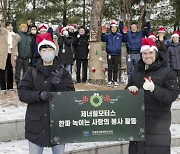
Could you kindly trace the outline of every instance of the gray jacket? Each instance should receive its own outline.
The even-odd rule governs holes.
[[[180,70],[180,42],[176,43],[171,43],[169,47],[168,48],[167,54],[169,61],[170,68],[174,70]]]

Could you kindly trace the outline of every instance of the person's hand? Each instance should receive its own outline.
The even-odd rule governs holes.
[[[151,81],[151,77],[147,77],[149,78],[144,78],[145,82],[144,81],[143,88],[145,90],[149,90],[147,91],[153,92],[155,87],[155,86],[152,80]]]
[[[135,86],[129,86],[128,89],[133,95],[136,95],[138,92],[138,88]]]
[[[64,36],[68,37],[69,35],[68,31],[66,30],[64,30],[63,33]]]
[[[79,35],[78,33],[77,38],[80,38],[80,34]]]
[[[127,33],[128,29],[127,25],[126,27],[125,25],[123,28],[123,33]]]
[[[56,70],[55,72],[51,72],[51,83],[56,84],[60,83],[62,79],[63,75],[64,66],[59,66]]]
[[[107,29],[106,26],[102,26],[101,29],[102,29],[102,33],[106,33]]]
[[[47,91],[41,91],[39,95],[40,100],[43,101],[48,101],[52,100],[53,96],[51,92]]]

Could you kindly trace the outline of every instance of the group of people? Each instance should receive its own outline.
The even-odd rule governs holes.
[[[103,29],[102,34],[102,41],[106,42],[106,46],[108,69],[108,85],[117,85],[117,77],[118,65],[120,62],[122,42],[126,42],[126,58],[128,81],[126,88],[134,95],[138,94],[138,89],[144,89],[145,117],[145,131],[146,141],[130,141],[129,146],[129,154],[171,154],[171,135],[170,131],[171,119],[171,104],[175,101],[179,94],[179,86],[180,80],[179,76],[180,66],[180,41],[179,43],[180,31],[174,31],[171,37],[171,41],[165,36],[166,32],[165,28],[162,26],[158,27],[157,34],[152,33],[150,30],[150,24],[148,21],[143,30],[138,31],[138,24],[133,21],[128,32],[126,27],[121,22],[118,26],[118,23],[114,21],[110,23],[110,32],[106,34],[106,29]]]
[[[11,22],[7,22],[5,27],[0,27],[0,39],[3,45],[1,49],[0,56],[0,86],[1,90],[11,89],[15,88],[13,86],[14,79],[15,81],[17,88],[22,78],[27,70],[29,66],[33,66],[40,57],[38,51],[39,37],[46,37],[51,38],[57,47],[56,54],[59,63],[67,69],[70,74],[72,74],[72,65],[76,59],[76,84],[81,82],[85,83],[87,80],[88,58],[89,50],[88,45],[89,47],[89,37],[84,27],[79,27],[78,31],[75,32],[76,26],[75,24],[71,24],[65,27],[62,26],[58,28],[57,40],[53,40],[54,33],[51,24],[49,24],[49,28],[46,24],[43,24],[38,27],[29,22],[26,24],[20,24],[19,30],[13,27],[15,25]],[[80,75],[83,71],[82,76]],[[80,70],[82,66],[82,71]]]

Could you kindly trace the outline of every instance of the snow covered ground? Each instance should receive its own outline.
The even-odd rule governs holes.
[[[28,154],[28,141],[26,140],[21,140],[19,141],[13,141],[5,143],[1,143],[0,146],[0,154]],[[95,146],[102,144],[100,145],[111,144],[111,142],[99,143],[99,142],[97,143],[92,143],[84,144],[86,143],[79,144],[75,143],[77,144],[70,144],[66,145],[65,150],[65,151],[69,151],[73,149],[81,149],[91,147],[97,147]],[[172,148],[171,149],[171,154],[180,154],[180,147],[174,147]],[[49,148],[44,148],[44,150],[43,154],[51,154],[51,149]]]

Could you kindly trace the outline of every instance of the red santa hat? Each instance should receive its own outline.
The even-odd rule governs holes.
[[[59,32],[61,35],[63,31],[68,29],[67,28],[67,27],[62,26],[60,27],[59,28]]]
[[[174,31],[172,35],[171,34],[171,38],[176,37],[180,37],[180,33],[178,31]]]
[[[164,27],[162,26],[158,28],[158,33],[161,33],[159,32],[164,33],[166,32],[166,31]]]
[[[38,44],[38,53],[40,48],[40,47],[44,45],[48,45],[52,47],[52,49],[53,47],[55,51],[56,50],[56,46],[54,42],[51,37],[50,33],[45,33],[47,34],[37,34],[36,36],[36,40]]]
[[[117,21],[114,20],[110,22],[110,27],[115,26],[113,27],[118,27],[118,25]]]
[[[74,24],[70,24],[66,27],[69,28],[70,28],[74,30],[78,27]]]
[[[39,31],[47,31],[47,29],[48,31],[47,26],[45,26],[44,24],[39,27]]]
[[[150,51],[154,51],[154,50],[158,51],[157,47],[156,46],[155,42],[152,42],[154,41],[150,38],[142,38],[142,40],[140,41],[142,41],[140,53],[141,53],[147,49],[150,49]]]
[[[149,38],[157,38],[155,34],[154,33],[150,33],[148,37]]]

